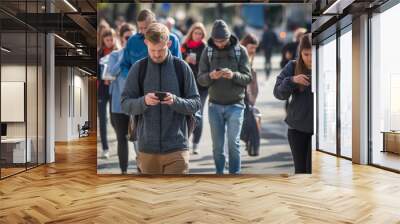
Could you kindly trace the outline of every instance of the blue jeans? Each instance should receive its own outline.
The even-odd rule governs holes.
[[[241,104],[225,105],[220,105],[212,103],[209,103],[209,110],[208,112],[213,144],[213,155],[217,174],[223,174],[224,170],[225,162],[224,146],[225,136],[225,131],[227,127],[228,154],[229,152],[229,174],[239,174],[241,166],[240,149],[240,135],[243,121],[244,111],[245,106]]]

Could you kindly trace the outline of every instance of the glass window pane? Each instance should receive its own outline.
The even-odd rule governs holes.
[[[343,34],[340,38],[340,70],[341,68],[340,77],[340,109],[341,131],[341,155],[347,157],[352,158],[352,34],[351,30]]]
[[[372,35],[371,39],[372,43],[371,54],[372,66],[371,89],[372,95],[371,99],[372,141],[372,163],[398,170],[400,170],[400,102],[399,98],[400,92],[400,69],[398,59],[398,52],[400,52],[400,42],[399,44],[400,33],[392,27],[398,27],[398,21],[400,21],[400,3],[392,8],[380,14],[374,15],[371,20],[372,31]],[[389,132],[385,134],[382,132]]]
[[[45,163],[45,61],[46,57],[45,46],[45,35],[39,32],[38,39],[39,37],[38,44],[38,61],[39,59],[38,68],[38,80],[37,78],[38,84],[38,126],[38,164],[42,164]]]
[[[336,153],[336,83],[336,41],[335,39],[325,44],[320,46],[318,50],[318,97],[318,111],[319,115],[318,130],[318,145],[319,149],[332,153]]]
[[[30,154],[31,158],[28,164],[28,168],[33,167],[37,165],[37,161],[38,153],[37,155],[38,146],[37,139],[38,125],[38,121],[37,117],[38,115],[37,111],[38,97],[37,93],[38,89],[37,87],[38,81],[38,66],[37,68],[38,60],[38,42],[38,37],[36,32],[29,32],[27,34],[28,42],[27,40],[28,46],[27,76],[27,80],[26,84],[27,88],[27,93],[26,97],[27,105],[27,141],[29,145],[31,153]]]
[[[1,107],[1,121],[2,127],[1,156],[3,169],[2,170],[2,177],[8,176],[16,173],[25,170],[26,161],[30,159],[30,150],[26,151],[26,145],[27,147],[26,140],[25,104],[26,74],[26,34],[21,32],[22,33],[1,33],[1,47],[8,50],[1,50]]]

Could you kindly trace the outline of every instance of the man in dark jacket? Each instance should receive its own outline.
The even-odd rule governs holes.
[[[264,28],[264,32],[262,37],[261,46],[264,52],[265,61],[265,65],[266,79],[268,79],[270,75],[271,69],[271,62],[272,52],[273,50],[279,43],[278,39],[275,33],[270,29],[268,25],[265,25]]]
[[[145,43],[148,48],[149,58],[142,59],[133,65],[129,72],[125,87],[121,97],[121,102],[123,111],[132,115],[140,115],[138,127],[138,142],[139,148],[138,161],[138,166],[143,174],[183,174],[188,172],[189,157],[188,146],[188,129],[186,119],[186,115],[191,115],[200,109],[200,99],[193,74],[189,66],[182,60],[172,56],[168,48],[170,44],[168,28],[164,25],[159,23],[153,23],[148,28],[145,35]],[[183,86],[182,91],[175,69],[175,60],[179,60],[178,63],[184,75]],[[145,75],[142,81],[139,74],[143,65],[147,65]],[[160,96],[156,91],[165,93],[165,97]],[[147,60],[147,64],[142,64],[143,60]],[[143,93],[139,92],[142,88]]]
[[[249,60],[246,49],[240,45],[238,39],[232,35],[226,23],[221,20],[216,20],[212,29],[211,37],[208,42],[208,46],[203,52],[199,64],[199,75],[198,80],[199,84],[209,88],[209,119],[213,143],[213,153],[217,174],[223,174],[225,162],[224,148],[225,130],[227,127],[229,155],[229,173],[234,174],[240,173],[241,160],[240,157],[240,133],[243,120],[244,110],[244,99],[246,86],[251,82],[252,78],[250,71]]]

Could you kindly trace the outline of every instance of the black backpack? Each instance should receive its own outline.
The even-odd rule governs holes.
[[[184,85],[184,77],[183,66],[185,66],[184,62],[178,58],[174,56],[173,59],[174,66],[178,81],[179,85],[179,91],[181,96],[183,97],[186,95]],[[140,96],[144,96],[144,90],[143,86],[146,74],[149,57],[145,57],[147,58],[142,59],[138,62],[139,64],[139,90]],[[138,115],[132,116],[131,114],[130,118],[130,122],[128,135],[129,135],[128,139],[131,141],[137,141],[137,129],[138,123],[142,115]],[[196,126],[197,120],[194,114],[184,116],[187,122],[188,130],[188,138],[190,137]]]

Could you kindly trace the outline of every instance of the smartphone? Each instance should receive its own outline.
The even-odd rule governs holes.
[[[160,101],[164,101],[167,96],[167,93],[165,92],[157,92],[159,91],[155,92],[155,94],[158,98]]]

